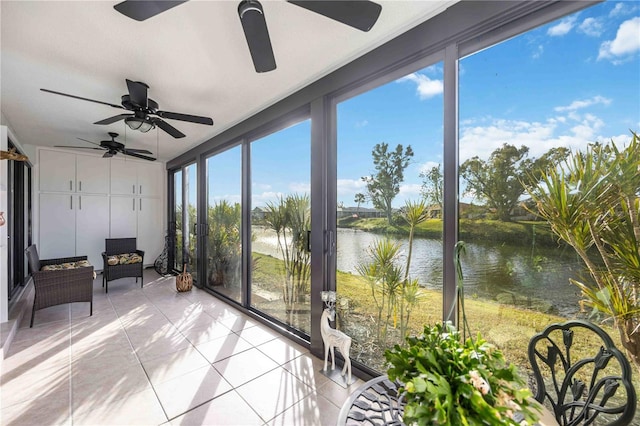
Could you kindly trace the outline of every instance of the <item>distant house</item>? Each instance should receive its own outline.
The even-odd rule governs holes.
[[[256,207],[252,210],[251,214],[252,220],[259,221],[260,221],[264,220],[265,216],[265,211],[260,207]]]
[[[337,207],[337,219],[348,217],[369,218],[375,218],[386,217],[384,211],[372,208],[360,207]]]

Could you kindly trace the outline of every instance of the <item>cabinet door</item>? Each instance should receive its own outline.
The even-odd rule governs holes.
[[[152,163],[138,163],[138,195],[149,197],[157,197],[161,196],[162,183],[163,181],[162,168],[160,164]]]
[[[137,184],[137,162],[112,159],[110,162],[110,169],[111,173],[110,180],[110,184],[111,194],[128,195],[134,195],[138,193]]]
[[[138,206],[136,205],[137,199],[133,197],[117,196],[112,196],[110,199],[110,238],[129,238],[136,237],[137,233],[137,214]]]
[[[137,221],[138,223],[137,246],[146,252],[144,258],[146,264],[153,264],[155,260],[161,253],[164,247],[164,238],[165,232],[162,220],[162,200],[158,198],[139,198],[137,202],[139,207]]]
[[[56,151],[39,150],[39,187],[41,191],[66,192],[71,192],[75,191],[76,156],[74,154]]]
[[[100,157],[81,155],[76,156],[76,191],[80,193],[107,194],[109,190],[109,160]]]
[[[77,202],[72,194],[65,194],[41,193],[39,200],[40,223],[38,251],[40,258],[45,259],[75,256],[75,225],[75,210]]]
[[[78,200],[76,212],[76,252],[78,256],[85,254],[95,270],[103,270],[103,263],[101,254],[105,249],[105,239],[109,237],[109,198],[105,195],[77,195]]]

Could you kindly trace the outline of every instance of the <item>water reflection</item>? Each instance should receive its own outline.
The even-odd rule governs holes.
[[[538,247],[523,247],[466,242],[466,253],[462,259],[465,282],[465,293],[467,297],[497,300],[506,303],[518,299],[529,303],[531,308],[539,309],[569,317],[574,316],[579,310],[579,290],[569,282],[569,278],[584,279],[588,276],[581,262],[570,249]],[[416,238],[413,245],[413,256],[410,269],[410,276],[418,278],[421,285],[431,289],[442,289],[442,245],[440,240]],[[338,229],[337,248],[337,270],[356,274],[356,264],[366,259],[366,249],[382,235],[351,229]],[[255,239],[252,244],[253,251],[277,257],[277,240],[273,231],[255,228]],[[401,243],[404,257],[408,250],[408,239],[389,237]],[[407,258],[400,258],[400,262],[405,263]]]

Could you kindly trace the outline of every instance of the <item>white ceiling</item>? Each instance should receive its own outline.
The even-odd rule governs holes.
[[[107,139],[107,131],[119,132],[119,140],[131,148],[148,149],[161,160],[168,160],[209,139],[365,53],[439,13],[457,1],[376,1],[383,6],[380,19],[368,33],[362,32],[281,0],[262,0],[277,65],[277,70],[262,74],[255,73],[237,11],[238,1],[190,1],[140,23],[128,18],[113,9],[117,1],[2,1],[0,5],[1,25],[1,114],[20,143],[44,146],[63,145],[91,146],[76,138],[98,142]],[[166,120],[188,136],[177,140],[160,130],[153,130],[146,134],[129,130],[122,121],[106,126],[94,126],[93,122],[125,112],[111,107],[42,92],[43,88],[116,104],[127,91],[125,78],[146,83],[150,86],[149,97],[158,102],[161,110],[213,117],[214,127],[171,120]]]

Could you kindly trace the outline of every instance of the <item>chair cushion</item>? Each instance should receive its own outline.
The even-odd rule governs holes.
[[[122,264],[133,264],[142,262],[142,258],[139,254],[135,253],[124,253],[126,254],[112,255],[108,256],[107,260],[107,264],[111,266]]]
[[[74,269],[82,267],[87,267],[92,266],[88,260],[80,260],[82,261],[64,263],[60,264],[46,265],[41,268],[41,271],[62,270],[67,269]]]

